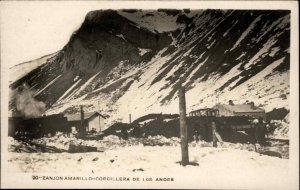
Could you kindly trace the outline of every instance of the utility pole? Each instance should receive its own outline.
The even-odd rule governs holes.
[[[129,124],[131,124],[131,114],[129,114]]]
[[[160,114],[160,126],[163,126],[164,122],[163,115],[162,111]]]
[[[101,120],[100,115],[98,116],[99,122],[99,132],[101,132]],[[100,100],[98,100],[98,112],[100,112]]]
[[[217,142],[216,129],[216,125],[214,121],[212,121],[211,125],[212,123],[212,128],[211,126],[212,130],[212,133],[213,147],[217,147]]]
[[[85,132],[84,123],[84,115],[83,106],[81,105],[80,107],[81,119],[80,134],[79,136],[83,137]]]
[[[188,145],[187,129],[186,120],[186,107],[185,92],[185,88],[183,87],[182,86],[179,90],[178,95],[179,99],[179,103],[180,121],[180,129],[181,145],[181,149],[182,159],[181,163],[184,167],[185,166],[189,164]]]

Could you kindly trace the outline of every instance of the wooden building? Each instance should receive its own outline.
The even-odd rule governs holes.
[[[107,118],[98,112],[85,112],[84,115],[83,120],[84,118],[84,126],[86,130],[86,132],[92,131],[93,129],[97,132],[100,132],[104,130],[104,129],[105,122],[104,124],[105,119]],[[66,115],[65,114],[65,118],[66,116],[70,126],[74,129],[74,126],[76,129],[80,129],[81,125],[81,115],[79,112],[78,114]]]
[[[44,136],[48,136],[49,134],[53,136],[57,132],[70,133],[71,129],[68,124],[67,119],[63,114],[54,114],[52,115],[44,116],[36,118],[11,117],[9,118],[8,123],[9,126],[8,131],[9,136],[11,136],[17,139],[25,136],[30,139],[35,138],[39,138]]]
[[[255,106],[253,102],[248,104],[234,104],[231,102],[228,104],[217,104],[212,108],[220,110],[219,111],[219,115],[222,116],[244,116],[256,118],[262,117],[265,121],[266,118],[266,115],[265,110],[256,106]]]
[[[217,116],[215,117],[219,116],[219,113],[217,109],[209,108],[204,108],[202,109],[194,110],[189,113],[189,116]]]

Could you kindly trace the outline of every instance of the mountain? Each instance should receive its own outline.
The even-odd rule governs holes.
[[[42,57],[38,59],[27,62],[21,63],[11,68],[10,67],[9,73],[10,79],[10,83],[11,83],[25,76],[30,72],[40,66],[46,63],[52,59],[56,59],[55,58],[56,53],[52,53],[54,54],[47,55]]]
[[[32,90],[36,100],[41,101],[46,105],[46,114],[63,113],[73,113],[79,111],[79,105],[85,105],[85,111],[99,110],[110,116],[108,122],[119,120],[128,122],[128,113],[132,114],[133,119],[150,113],[178,113],[177,90],[182,85],[186,86],[187,111],[212,106],[218,102],[227,103],[230,99],[237,104],[252,100],[257,105],[267,110],[283,107],[289,109],[290,37],[290,11],[280,10],[178,10],[160,9],[156,11],[132,10],[102,10],[89,12],[80,28],[74,32],[69,41],[64,48],[46,60],[41,58],[42,65],[32,66],[32,70],[16,80],[11,79],[10,87],[11,91],[10,107],[12,111],[16,103],[16,92],[25,84]],[[20,65],[11,68],[16,70]]]

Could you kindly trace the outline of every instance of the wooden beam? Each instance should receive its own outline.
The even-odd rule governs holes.
[[[217,143],[216,130],[216,125],[214,121],[213,120],[211,125],[212,125],[211,129],[212,127],[212,131],[213,143],[213,147],[217,147]]]
[[[181,143],[181,147],[182,159],[181,164],[184,166],[189,164],[188,145],[187,127],[186,122],[186,107],[185,92],[185,88],[183,87],[182,86],[179,90],[178,95],[179,99],[179,103],[180,121],[180,131]]]
[[[81,137],[84,136],[85,131],[84,122],[84,115],[83,106],[82,105],[80,106],[81,120],[80,131],[80,135]]]

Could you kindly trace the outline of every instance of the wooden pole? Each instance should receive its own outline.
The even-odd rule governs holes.
[[[131,114],[129,114],[129,122],[131,125]]]
[[[217,143],[216,130],[216,125],[214,121],[212,121],[212,128],[211,126],[212,130],[212,134],[213,142],[213,147],[217,147]]]
[[[100,119],[101,116],[100,115],[98,116],[99,120],[99,132],[101,132],[102,131],[101,126],[101,117]],[[98,100],[98,111],[100,114],[100,100]]]
[[[99,132],[101,132],[101,120],[100,116],[101,118],[100,114],[98,117],[99,121]]]
[[[182,161],[181,163],[183,166],[188,165],[189,161],[188,150],[188,139],[187,134],[186,115],[186,107],[185,92],[185,88],[183,87],[182,86],[179,90],[178,94],[179,98],[179,103],[180,121],[180,129],[181,145]]]
[[[80,134],[80,136],[84,136],[85,129],[84,128],[84,115],[83,106],[81,105],[80,107],[81,119]]]

